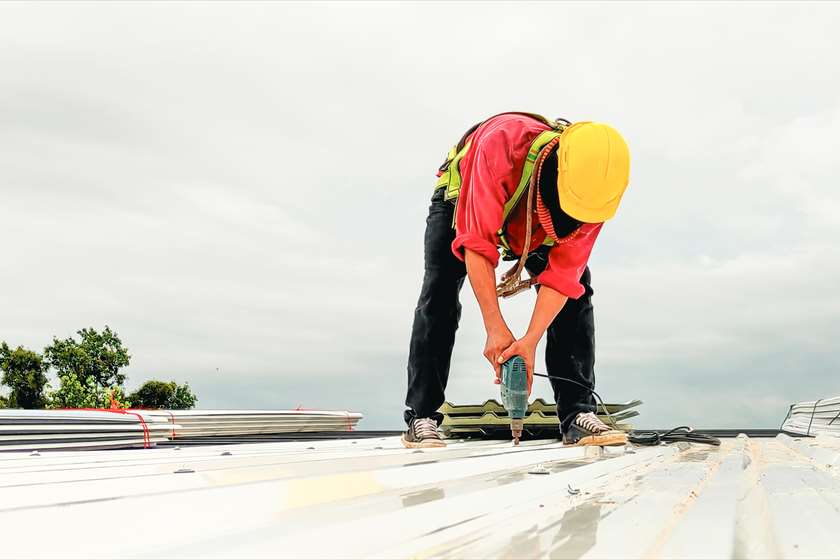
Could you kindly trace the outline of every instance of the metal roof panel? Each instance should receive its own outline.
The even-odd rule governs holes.
[[[105,553],[108,557],[383,558],[433,557],[452,558],[767,558],[836,558],[836,531],[840,524],[840,438],[798,438],[782,435],[775,438],[727,438],[719,448],[691,444],[611,449],[564,447],[555,441],[532,441],[515,448],[506,442],[456,441],[443,450],[404,450],[396,437],[83,452],[45,452],[37,458],[21,453],[0,454],[0,524],[4,529],[4,554],[14,557],[88,557]]]

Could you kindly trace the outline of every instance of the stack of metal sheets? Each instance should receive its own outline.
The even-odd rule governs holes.
[[[478,436],[510,438],[510,419],[502,404],[491,398],[480,405],[456,405],[447,401],[438,411],[444,415],[441,429],[446,437],[463,437]],[[524,419],[524,435],[532,437],[558,437],[558,422],[555,403],[550,403],[538,398],[528,405],[528,413]],[[598,406],[597,414],[605,422],[609,424],[615,423],[617,428],[629,432],[633,426],[622,421],[638,416],[639,412],[631,409],[643,404],[638,400],[622,403],[606,403]]]
[[[173,427],[166,419],[158,418],[147,414],[81,410],[27,410],[5,409],[0,411],[0,451],[21,451],[71,449],[100,449],[138,447],[151,447],[158,443],[167,441]]]
[[[172,430],[170,435],[173,439],[198,437],[273,434],[311,432],[336,432],[353,431],[363,414],[344,411],[300,410],[180,410],[174,411],[161,410],[143,412],[148,415],[177,426]]]
[[[823,399],[797,403],[791,406],[788,416],[782,426],[782,431],[797,435],[829,435],[840,436],[840,397]]]

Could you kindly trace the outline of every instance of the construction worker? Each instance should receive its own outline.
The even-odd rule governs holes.
[[[454,341],[461,313],[459,294],[467,275],[481,310],[487,337],[484,352],[499,381],[501,363],[518,354],[527,363],[529,392],[533,378],[536,344],[548,332],[545,360],[548,375],[578,382],[551,379],[563,441],[574,445],[618,445],[626,443],[626,435],[605,425],[595,414],[596,408],[590,389],[594,389],[594,328],[591,277],[587,262],[603,223],[614,215],[629,180],[629,151],[621,135],[614,128],[602,123],[553,121],[529,113],[504,113],[487,119],[467,131],[441,166],[426,222],[424,280],[415,313],[410,345],[405,420],[409,426],[402,439],[406,447],[445,447],[437,429],[443,416],[437,412],[444,402]],[[527,332],[517,339],[502,316],[497,298],[515,293],[536,284],[536,302]],[[518,261],[497,286],[495,272],[501,249],[506,259]],[[524,268],[531,279],[519,279]]]

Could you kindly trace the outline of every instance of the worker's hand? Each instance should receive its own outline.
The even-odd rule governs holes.
[[[498,367],[509,359],[517,355],[522,357],[526,365],[527,373],[528,393],[530,396],[533,381],[534,367],[536,349],[539,339],[534,339],[531,337],[526,336],[515,341],[503,351],[497,358]],[[497,368],[497,379],[499,374]]]
[[[495,383],[500,384],[500,367],[501,362],[498,361],[500,354],[516,340],[506,325],[502,324],[497,327],[491,328],[487,330],[487,338],[483,354],[493,367],[495,372]]]

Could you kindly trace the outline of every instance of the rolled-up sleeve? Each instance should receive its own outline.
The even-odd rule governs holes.
[[[547,268],[538,276],[538,283],[549,287],[573,299],[579,298],[585,292],[580,279],[587,264],[596,239],[601,230],[603,223],[596,224],[584,224],[574,234],[558,243],[550,249]]]
[[[456,236],[452,244],[452,251],[459,259],[464,260],[464,249],[469,249],[483,256],[496,267],[499,260],[498,246],[499,242],[498,232],[503,222],[504,206],[512,189],[509,184],[513,171],[514,164],[511,158],[510,140],[503,130],[483,134],[478,144],[472,147],[470,154],[462,160],[461,170],[463,178],[463,182],[457,205],[455,222]]]

